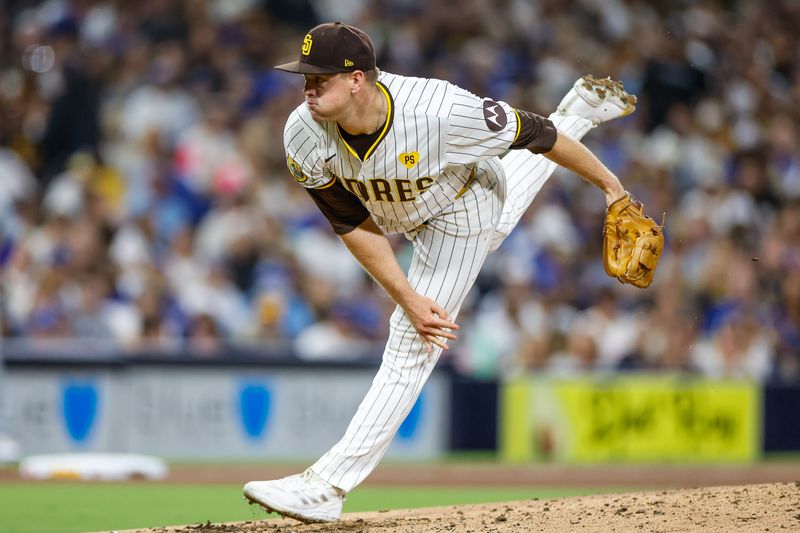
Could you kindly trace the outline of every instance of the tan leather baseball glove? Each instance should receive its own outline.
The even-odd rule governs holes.
[[[606,210],[603,235],[604,239],[603,246],[604,266],[607,273],[621,282],[631,284],[641,288],[646,288],[652,283],[655,270],[664,246],[663,223],[659,225],[651,218],[643,214],[643,205],[627,192],[626,195],[612,203]]]

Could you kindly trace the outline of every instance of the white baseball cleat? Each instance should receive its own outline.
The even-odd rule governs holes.
[[[562,100],[557,109],[557,113],[564,115],[576,115],[591,120],[595,125],[628,115],[635,111],[637,100],[636,96],[630,94],[625,91],[622,83],[608,78],[598,79],[591,75],[586,75],[576,81],[571,89]]]
[[[248,482],[244,487],[244,495],[252,503],[258,504],[266,510],[307,523],[324,522],[334,522],[338,520],[341,514],[345,493],[339,489],[329,484],[309,469],[303,473],[290,476],[277,480]]]

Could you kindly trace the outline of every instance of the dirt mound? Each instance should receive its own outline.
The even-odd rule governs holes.
[[[276,533],[399,532],[468,532],[483,533],[528,532],[627,531],[672,532],[701,531],[705,533],[739,531],[800,531],[800,482],[719,487],[578,497],[559,499],[518,501],[514,502],[344,514],[340,523],[302,525],[294,520],[267,520],[226,524],[211,524],[144,530],[131,530],[139,533],[194,532],[271,532]]]

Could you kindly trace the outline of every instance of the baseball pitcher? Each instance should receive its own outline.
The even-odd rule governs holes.
[[[663,244],[662,228],[643,215],[642,206],[627,194],[617,178],[579,141],[595,125],[634,112],[636,100],[616,82],[585,77],[578,80],[549,119],[513,107],[505,102],[482,98],[443,80],[398,76],[377,69],[373,44],[367,33],[337,21],[312,28],[301,43],[299,60],[274,67],[281,70],[305,76],[304,101],[290,114],[283,137],[289,171],[296,182],[306,189],[350,252],[397,303],[379,371],[341,440],[304,473],[272,481],[251,481],[244,486],[245,497],[269,510],[306,522],[338,521],[345,495],[363,481],[377,465],[418,396],[447,342],[456,338],[458,311],[488,254],[511,232],[557,164],[575,172],[602,190],[608,207],[604,240],[607,272],[623,282],[645,287],[650,284]],[[407,274],[400,267],[384,234],[402,232],[413,244],[413,259]]]

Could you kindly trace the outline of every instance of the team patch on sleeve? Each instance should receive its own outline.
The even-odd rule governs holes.
[[[295,180],[299,183],[303,183],[307,181],[308,177],[303,173],[300,165],[291,157],[287,155],[287,165],[290,173]]]
[[[485,99],[483,102],[483,114],[485,122],[489,130],[496,132],[502,130],[507,124],[507,119],[505,111],[499,103],[489,99]]]

